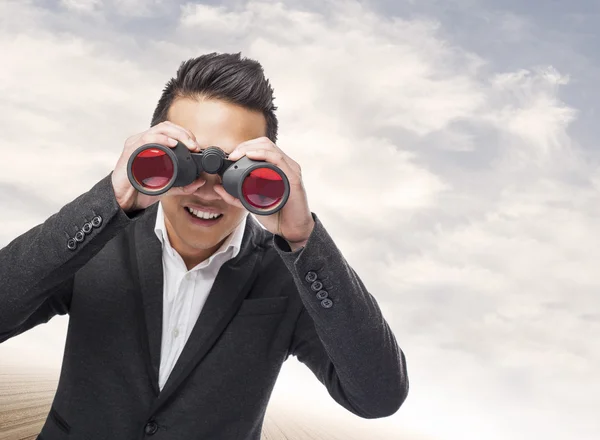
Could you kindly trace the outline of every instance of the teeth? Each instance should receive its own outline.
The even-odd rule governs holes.
[[[192,209],[188,207],[187,210],[199,218],[206,219],[213,219],[219,217],[221,214],[210,213],[196,210]]]

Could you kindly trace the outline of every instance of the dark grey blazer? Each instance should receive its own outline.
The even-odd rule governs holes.
[[[292,252],[284,239],[267,231],[249,214],[240,253],[221,267],[210,294],[187,343],[162,392],[157,389],[161,340],[163,281],[161,245],[154,232],[157,204],[133,214],[126,214],[117,204],[111,182],[111,173],[45,221],[12,241],[0,251],[0,343],[56,316],[70,314],[64,357],[57,390],[50,412],[38,439],[48,440],[77,439],[259,440],[268,401],[283,362],[292,354],[309,367],[337,403],[363,419],[385,417],[396,412],[407,397],[408,382],[404,355],[373,297],[346,261],[314,213],[315,227],[305,248]]]

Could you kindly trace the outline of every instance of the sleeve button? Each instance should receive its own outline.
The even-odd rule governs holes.
[[[67,245],[68,249],[73,250],[75,250],[77,246],[77,241],[76,243],[75,239],[72,238],[68,240]]]
[[[317,274],[313,271],[309,271],[308,273],[307,271],[306,278],[305,276],[306,281],[311,283],[317,280]]]
[[[91,222],[86,222],[83,226],[82,230],[85,234],[89,234],[92,230],[93,227]]]
[[[331,308],[333,304],[333,302],[331,299],[327,298],[326,298],[321,301],[322,308]]]
[[[323,287],[323,286],[322,282],[318,281],[312,282],[311,289],[316,292],[322,289]]]
[[[82,242],[84,240],[85,236],[86,235],[82,232],[84,231],[78,231],[75,235],[74,239],[78,242]]]
[[[316,295],[316,297],[320,300],[322,300],[328,297],[328,292],[325,290],[320,290]]]
[[[102,223],[102,217],[98,215],[92,219],[91,223],[93,227],[98,228]]]

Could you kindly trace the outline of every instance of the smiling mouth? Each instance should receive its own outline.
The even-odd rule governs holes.
[[[191,216],[194,218],[207,221],[216,220],[217,220],[223,216],[222,212],[218,214],[208,213],[203,213],[199,215],[195,214],[189,207],[184,207],[185,211]]]

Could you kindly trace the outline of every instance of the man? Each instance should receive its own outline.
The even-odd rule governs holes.
[[[310,211],[298,164],[275,145],[278,127],[272,91],[259,63],[236,54],[209,54],[185,62],[165,87],[148,131],[128,138],[114,171],[42,223],[9,243],[0,253],[0,343],[58,315],[70,314],[64,358],[56,396],[38,439],[240,439],[259,440],[269,398],[283,362],[292,354],[309,367],[336,402],[361,418],[389,417],[399,409],[409,390],[404,356],[377,303],[339,251],[316,214]],[[191,184],[153,197],[138,193],[127,179],[126,164],[135,148],[153,142],[172,147],[179,141],[195,152],[213,145],[222,148],[232,160],[245,156],[270,162],[283,169],[290,182],[290,196],[284,208],[275,214],[253,217],[240,202],[225,192],[217,175],[203,174]],[[194,220],[205,211],[221,215],[209,224]]]

